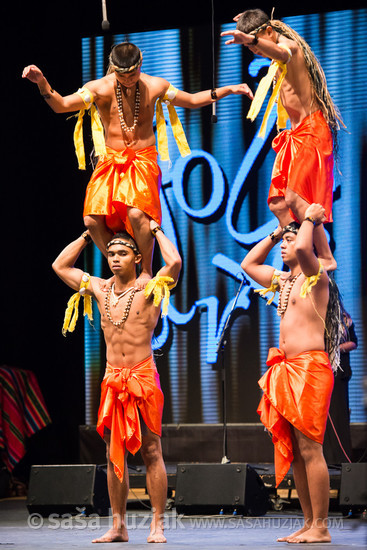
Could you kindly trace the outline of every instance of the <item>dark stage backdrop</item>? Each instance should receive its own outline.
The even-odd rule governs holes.
[[[177,244],[183,259],[183,269],[179,285],[172,298],[168,316],[158,327],[153,345],[166,399],[164,421],[173,423],[194,422],[215,423],[222,419],[222,403],[217,344],[242,278],[240,264],[248,249],[276,227],[275,219],[268,209],[266,200],[274,157],[270,142],[275,133],[273,112],[265,140],[256,136],[264,109],[255,124],[246,121],[249,99],[231,95],[217,104],[218,124],[210,124],[210,108],[192,111],[177,108],[192,150],[190,156],[181,159],[169,128],[171,163],[160,163],[163,175],[161,196],[164,231]],[[365,421],[362,386],[366,353],[363,323],[362,297],[365,292],[362,277],[366,258],[362,231],[365,205],[363,154],[366,138],[366,91],[367,77],[363,68],[367,26],[367,10],[287,17],[283,19],[308,41],[324,68],[331,94],[340,110],[347,129],[340,132],[340,157],[335,171],[334,224],[328,227],[338,265],[336,276],[345,304],[355,323],[359,341],[358,350],[352,353],[353,378],[350,384],[351,421]],[[212,86],[211,40],[207,28],[193,26],[185,29],[171,29],[82,39],[82,82],[102,77],[106,70],[106,60],[112,45],[128,39],[143,50],[143,72],[163,77],[179,88],[193,92]],[[268,348],[277,344],[279,321],[274,307],[269,307],[253,290],[258,287],[252,280],[246,280],[234,309],[224,361],[227,376],[228,420],[233,423],[257,421],[256,407],[260,397],[257,380],[264,371]],[[224,45],[219,32],[233,28],[233,24],[225,24],[215,30],[215,86],[247,81],[254,90],[267,68],[270,60],[252,56],[244,47]],[[98,400],[99,382],[104,366],[101,334],[85,323],[86,421],[94,424]],[[94,273],[105,273],[100,254],[95,250],[86,263]],[[269,259],[275,267],[282,268],[279,245]],[[339,30],[353,36],[353,41],[340,43]]]
[[[90,171],[78,172],[72,141],[74,119],[54,114],[40,97],[36,86],[21,80],[22,67],[33,62],[42,69],[52,86],[63,95],[75,90],[94,73],[101,77],[105,72],[107,55],[112,44],[128,36],[144,50],[144,71],[169,78],[173,84],[191,92],[212,87],[211,32],[211,1],[187,1],[178,18],[169,0],[147,3],[143,6],[106,0],[112,30],[101,37],[101,3],[97,0],[88,4],[64,0],[56,13],[53,2],[6,3],[3,14],[2,51],[2,188],[1,192],[2,294],[0,325],[0,363],[35,371],[53,423],[30,441],[33,463],[67,463],[78,459],[78,424],[95,423],[94,409],[99,393],[98,385],[104,365],[101,342],[85,347],[92,334],[84,331],[82,319],[73,335],[63,338],[61,329],[66,303],[72,292],[55,277],[50,265],[60,250],[83,231],[82,204]],[[176,239],[184,260],[182,277],[174,297],[168,323],[156,330],[160,352],[157,362],[165,395],[165,422],[212,422],[221,419],[218,372],[213,371],[216,335],[238,287],[238,265],[251,245],[273,222],[266,203],[273,154],[270,148],[271,134],[264,144],[255,139],[258,124],[245,121],[249,100],[231,96],[218,104],[218,124],[210,125],[211,107],[193,112],[180,112],[195,159],[178,159],[175,143],[170,143],[172,168],[163,167],[164,181],[162,196],[165,229]],[[341,132],[340,163],[336,191],[332,237],[339,266],[337,276],[347,307],[353,316],[360,341],[359,350],[352,352],[352,421],[363,419],[362,386],[366,340],[366,247],[367,243],[366,196],[366,76],[362,60],[365,52],[366,11],[362,3],[352,0],[347,6],[361,10],[325,13],[334,9],[331,2],[294,5],[289,1],[276,16],[284,18],[311,42],[325,69],[331,90],[349,129]],[[246,285],[236,311],[225,356],[228,384],[228,420],[243,422],[257,421],[256,408],[260,396],[256,382],[264,366],[267,347],[277,341],[277,319],[273,311]],[[227,3],[215,1],[216,70],[215,84],[246,81],[255,89],[261,72],[245,48],[225,46],[219,36],[221,28],[231,27],[231,17],[244,7],[240,0]],[[270,12],[273,4],[264,2],[260,6]],[[97,257],[90,271],[100,269]]]

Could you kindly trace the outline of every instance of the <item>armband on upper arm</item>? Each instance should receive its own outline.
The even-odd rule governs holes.
[[[301,287],[300,294],[301,297],[304,298],[311,292],[313,286],[315,286],[319,280],[321,276],[324,271],[324,268],[319,258],[318,260],[319,266],[318,273],[314,275],[306,277],[306,278]]]
[[[162,103],[163,102],[167,104],[172,102],[175,98],[179,89],[175,88],[171,83],[168,89],[162,99]]]
[[[290,48],[287,45],[283,44],[278,44],[279,47],[284,50],[288,53],[288,59],[284,62],[287,63],[291,60],[292,56],[292,52]]]
[[[83,296],[84,302],[84,316],[87,316],[90,322],[93,320],[92,301],[92,297],[85,293],[90,284],[90,275],[87,273],[83,273],[80,283],[80,286],[78,292],[74,293],[69,300],[67,306],[66,313],[65,311],[64,321],[62,329],[62,333],[65,337],[68,332],[73,332],[75,328],[78,317],[78,312],[80,297]]]
[[[259,293],[260,295],[264,297],[267,293],[272,292],[273,294],[267,301],[267,305],[271,304],[274,298],[277,291],[279,290],[280,286],[280,279],[282,272],[278,270],[275,269],[273,273],[270,286],[268,288],[260,289],[255,289],[254,293],[255,292]]]
[[[80,96],[83,101],[87,110],[90,108],[94,101],[94,99],[93,95],[86,87],[82,87],[77,90],[76,94]]]

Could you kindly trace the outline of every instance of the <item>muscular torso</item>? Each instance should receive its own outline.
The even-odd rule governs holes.
[[[324,325],[323,320],[325,319],[328,300],[328,281],[327,276],[324,272],[318,282],[312,289],[311,294],[304,298],[300,297],[300,290],[302,285],[305,280],[305,276],[302,273],[295,283],[290,294],[287,308],[281,319],[280,325],[279,346],[285,353],[286,357],[293,357],[303,352],[313,350],[324,350]],[[286,286],[282,295],[281,306],[283,306],[287,287]],[[283,278],[281,285],[290,285]]]
[[[310,78],[305,64],[303,52],[300,47],[297,47],[297,51],[293,53],[291,60],[287,63],[287,73],[280,90],[280,95],[282,103],[288,114],[290,119],[292,129],[294,129],[308,116],[321,108],[313,93]],[[279,41],[289,46],[291,42],[283,37]]]
[[[142,73],[139,80],[140,100],[140,107],[138,121],[136,126],[134,132],[123,133],[120,122],[118,111],[117,101],[115,93],[116,79],[114,74],[109,75],[98,80],[86,84],[86,86],[94,95],[95,103],[98,109],[104,128],[106,145],[117,151],[121,151],[128,146],[135,150],[142,149],[149,146],[155,145],[155,137],[153,129],[153,121],[155,104],[157,99],[166,91],[168,84],[166,80],[156,77],[152,77]],[[135,98],[135,87],[130,96],[122,93],[123,111],[125,122],[127,126],[132,126],[134,120]]]
[[[107,317],[105,306],[106,292],[101,289],[101,279],[92,278],[93,291],[101,316],[101,327],[103,331],[106,345],[106,358],[108,363],[114,367],[132,367],[152,354],[151,343],[154,329],[157,323],[160,313],[160,307],[155,307],[151,299],[146,299],[143,291],[136,292],[131,307],[127,320],[121,327],[114,326]],[[110,304],[110,310],[111,316],[114,321],[118,321],[123,317],[130,292],[120,300],[116,308]]]

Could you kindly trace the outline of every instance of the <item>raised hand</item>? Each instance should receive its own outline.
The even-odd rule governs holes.
[[[322,205],[317,203],[313,203],[306,209],[305,214],[305,218],[310,217],[314,219],[315,220],[315,224],[318,225],[325,221],[326,217],[325,216],[325,209]]]
[[[30,66],[25,67],[22,74],[22,78],[25,78],[36,84],[40,82],[44,77],[43,73],[42,72],[37,66],[33,65],[28,65]]]

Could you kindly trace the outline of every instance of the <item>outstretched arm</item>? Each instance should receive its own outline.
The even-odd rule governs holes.
[[[55,260],[52,265],[52,267],[56,274],[70,287],[75,290],[79,290],[83,272],[80,268],[75,268],[74,265],[81,253],[90,241],[90,238],[88,230],[74,241],[65,247],[64,249]],[[92,294],[90,287],[87,291],[88,294]]]
[[[260,54],[271,59],[284,63],[288,63],[291,57],[288,51],[282,47],[282,42],[291,51],[292,55],[296,53],[298,49],[296,42],[283,38],[281,43],[277,44],[271,41],[252,34],[247,34],[235,29],[234,30],[222,32],[220,36],[229,37],[233,37],[225,41],[225,45],[238,44],[248,47],[253,53]]]
[[[41,95],[54,112],[58,113],[71,112],[77,111],[86,107],[81,97],[77,94],[73,94],[65,96],[61,96],[59,93],[52,89],[51,85],[50,85],[40,69],[34,65],[29,65],[23,69],[22,77],[34,83],[38,86]]]
[[[196,109],[210,104],[232,94],[239,95],[245,95],[251,99],[253,99],[253,93],[245,82],[241,84],[220,87],[215,89],[212,95],[212,90],[207,90],[191,94],[180,90],[179,89],[174,99],[172,100],[172,104],[180,107]]]
[[[162,257],[165,265],[159,270],[159,275],[164,276],[168,276],[173,278],[175,283],[177,282],[181,268],[182,262],[181,258],[176,248],[172,242],[168,239],[155,221],[151,219],[150,224],[150,228],[154,235],[159,246]],[[156,228],[160,228],[158,230],[154,231]]]
[[[312,203],[306,210],[304,219],[298,232],[295,244],[295,251],[302,271],[307,277],[318,274],[319,269],[319,262],[314,250],[314,230],[316,226],[322,223],[325,219],[324,211],[326,210],[320,204]]]
[[[270,286],[274,272],[274,267],[267,265],[263,265],[266,259],[271,250],[280,240],[282,236],[282,229],[280,226],[271,234],[255,245],[247,254],[241,264],[242,269],[255,281],[266,288]]]

